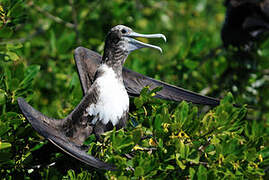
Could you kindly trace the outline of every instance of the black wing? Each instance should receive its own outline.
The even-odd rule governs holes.
[[[139,95],[144,86],[149,86],[151,90],[157,87],[162,87],[161,91],[157,92],[155,97],[158,98],[168,100],[178,101],[179,102],[183,100],[194,103],[195,104],[201,104],[206,105],[215,106],[219,105],[220,101],[217,99],[205,96],[200,95],[200,94],[189,91],[182,88],[171,85],[161,81],[156,80],[125,68],[123,72],[124,81],[125,87],[130,95],[135,96],[139,96]]]
[[[157,98],[176,101],[181,101],[183,100],[198,104],[208,105],[215,106],[219,105],[219,100],[214,98],[209,97],[200,95],[196,93],[186,90],[182,88],[171,85],[161,81],[156,80],[125,68],[123,68],[123,78],[126,89],[129,95],[134,96],[139,96],[142,89],[146,86],[150,86],[150,89],[152,89],[159,86],[163,87],[161,91],[157,92],[155,97]],[[75,51],[75,56],[74,56],[76,63],[80,79],[84,94],[85,94],[90,87],[92,83],[96,70],[99,65],[101,61],[101,55],[95,52],[83,47],[78,47]]]
[[[74,54],[74,58],[76,63],[77,69],[79,75],[80,81],[83,91],[83,95],[85,95],[88,90],[91,86],[93,82],[94,78],[94,76],[99,65],[100,65],[101,59],[102,58],[101,55],[95,52],[90,50],[83,47],[79,47],[75,49]]]
[[[31,106],[22,98],[18,98],[18,104],[24,115],[28,120],[36,131],[47,139],[49,140],[55,145],[68,154],[81,161],[91,166],[102,169],[111,170],[116,170],[115,166],[105,163],[98,159],[94,157],[89,155],[84,151],[76,144],[70,141],[65,135],[60,128],[56,128],[63,120],[58,120],[49,118],[44,115],[38,111],[36,110]]]

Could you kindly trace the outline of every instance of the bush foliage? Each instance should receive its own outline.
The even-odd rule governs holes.
[[[237,179],[267,179],[269,163],[268,131],[269,119],[269,80],[268,76],[269,62],[269,40],[261,42],[252,52],[241,53],[231,48],[226,50],[221,47],[220,30],[226,13],[221,0],[211,1],[202,0],[162,1],[153,0],[131,1],[114,0],[110,1],[60,0],[37,1],[27,0],[0,0],[0,170],[0,179],[30,179],[94,179],[98,178],[117,179]],[[103,49],[105,36],[109,29],[118,24],[124,24],[141,33],[164,33],[169,41],[165,44],[155,41],[150,43],[160,44],[164,51],[163,56],[149,49],[133,52],[124,65],[144,74],[193,91],[223,99],[218,107],[197,106],[186,102],[177,103],[156,99],[152,97],[159,89],[149,91],[146,86],[139,97],[131,99],[131,107],[128,126],[118,131],[113,130],[104,134],[102,142],[97,142],[94,136],[90,136],[84,144],[90,146],[89,153],[107,162],[117,165],[120,171],[104,171],[89,167],[65,154],[38,135],[19,110],[16,99],[23,96],[34,107],[50,117],[63,118],[78,104],[82,97],[82,93],[73,58],[73,50],[78,46],[83,46],[101,53]],[[240,104],[247,104],[251,106],[234,107],[233,103]]]

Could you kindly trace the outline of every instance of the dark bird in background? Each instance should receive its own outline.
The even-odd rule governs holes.
[[[250,50],[253,46],[255,41],[259,41],[268,38],[269,34],[269,0],[226,0],[225,3],[226,9],[227,7],[225,21],[222,28],[221,35],[222,40],[225,47],[227,47],[230,45],[237,47],[241,47],[245,50]]]
[[[147,35],[135,33],[132,29],[122,25],[118,25],[111,29],[106,38],[104,52],[103,56],[86,48],[80,47],[75,50],[75,60],[83,91],[83,98],[73,111],[65,118],[61,120],[50,118],[37,111],[22,98],[18,98],[18,104],[23,113],[35,130],[65,152],[79,160],[93,167],[110,170],[115,170],[114,166],[106,163],[88,154],[81,147],[86,138],[93,133],[98,137],[105,131],[112,130],[114,126],[118,129],[123,127],[127,124],[129,105],[129,95],[134,96],[138,96],[143,87],[148,86],[152,89],[159,86],[163,87],[161,91],[157,92],[155,97],[168,100],[179,101],[185,100],[197,104],[201,104],[215,106],[219,105],[219,100],[197,94],[169,84],[162,82],[132,71],[122,67],[130,52],[142,48],[153,48],[162,51],[160,47],[144,43],[134,39],[135,37],[154,38],[162,38],[166,40],[165,36],[161,34],[153,34]]]

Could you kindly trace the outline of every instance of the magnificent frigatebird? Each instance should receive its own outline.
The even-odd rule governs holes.
[[[263,40],[269,35],[269,0],[226,0],[225,3],[226,9],[227,7],[225,21],[222,28],[221,35],[224,46],[227,47],[231,45],[238,47],[242,47],[247,50],[252,47],[254,41]]]
[[[129,53],[137,49],[148,47],[162,51],[160,47],[144,43],[134,39],[135,37],[154,38],[162,38],[166,40],[165,36],[161,34],[155,34],[147,35],[135,33],[132,29],[122,25],[119,25],[112,28],[106,38],[104,52],[102,57],[97,53],[82,47],[75,49],[75,59],[83,91],[83,98],[77,106],[66,118],[59,120],[47,117],[40,112],[36,110],[31,106],[22,98],[18,98],[18,103],[23,113],[35,130],[65,152],[83,162],[94,167],[109,170],[115,170],[114,166],[106,163],[86,153],[81,147],[85,139],[93,133],[98,136],[104,132],[113,129],[114,125],[118,129],[125,126],[128,117],[129,101],[128,93],[133,96],[137,96],[143,87],[148,86],[152,88],[160,86],[164,88],[154,97],[170,100],[179,101],[186,100],[198,104],[205,104],[215,106],[219,104],[219,100],[194,93],[139,74],[123,67],[123,65]]]

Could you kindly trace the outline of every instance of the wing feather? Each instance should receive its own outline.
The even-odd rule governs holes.
[[[66,153],[83,162],[91,166],[102,169],[111,170],[116,170],[115,166],[111,165],[100,160],[88,154],[77,145],[69,140],[60,129],[57,129],[55,125],[54,127],[52,122],[57,121],[63,121],[61,120],[57,120],[47,117],[38,111],[36,110],[31,106],[22,98],[18,98],[18,103],[20,108],[25,116],[31,124],[36,131],[62,150]]]
[[[157,92],[156,98],[175,101],[179,102],[183,100],[191,102],[197,104],[201,104],[205,105],[216,106],[219,104],[219,100],[211,97],[204,96],[194,92],[186,90],[182,88],[174,86],[164,82],[151,78],[130,70],[124,67],[123,68],[123,76],[125,87],[129,95],[134,96],[139,96],[142,89],[146,86],[150,86],[151,90],[152,89],[159,86],[163,87],[161,91]],[[95,73],[100,64],[101,60],[101,55],[95,52],[83,47],[76,48],[74,57],[75,59],[81,83],[84,94],[85,95],[87,91],[91,86],[94,78]]]

